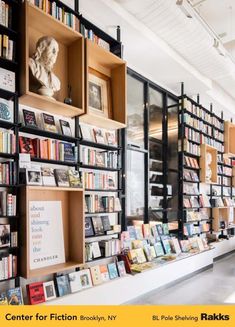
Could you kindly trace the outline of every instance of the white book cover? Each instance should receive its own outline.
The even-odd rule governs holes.
[[[69,274],[69,278],[71,290],[72,294],[73,293],[80,291],[82,288],[80,280],[80,272],[78,271],[74,272],[73,272]]]
[[[0,88],[11,92],[15,92],[15,73],[11,71],[4,69],[5,68],[0,68]]]
[[[36,269],[50,266],[66,262],[65,261],[64,240],[63,226],[62,211],[61,201],[29,201],[29,235],[30,257],[30,269]]]

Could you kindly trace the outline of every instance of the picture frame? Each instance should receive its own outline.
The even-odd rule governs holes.
[[[37,167],[33,168],[27,168],[26,171],[26,181],[27,185],[32,185],[41,186],[42,184],[42,180],[41,169],[40,167],[36,168]]]
[[[107,76],[93,69],[89,68],[88,77],[88,104],[89,112],[90,112],[96,115],[105,117],[110,118],[112,118],[111,95],[111,85],[110,78]]]

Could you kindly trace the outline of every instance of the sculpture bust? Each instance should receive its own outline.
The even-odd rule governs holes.
[[[206,155],[206,182],[209,182],[210,184],[212,176],[212,171],[210,166],[212,162],[212,157],[211,153],[207,152]]]
[[[33,76],[37,83],[36,92],[41,95],[47,96],[51,98],[53,97],[54,93],[60,90],[61,83],[57,76],[52,72],[53,67],[56,62],[59,50],[59,46],[57,42],[53,37],[45,36],[40,38],[37,42],[36,47],[36,51],[30,59],[29,57],[29,64],[30,70]]]

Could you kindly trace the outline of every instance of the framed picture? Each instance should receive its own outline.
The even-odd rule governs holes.
[[[95,114],[98,115],[105,117],[110,117],[110,119],[112,115],[111,104],[111,96],[110,79],[106,76],[92,69],[89,70],[88,91],[88,102],[89,110]]]
[[[30,168],[26,169],[26,179],[27,185],[42,185],[42,183],[41,168],[39,167],[37,168]]]

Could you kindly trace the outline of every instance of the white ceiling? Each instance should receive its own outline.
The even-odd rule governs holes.
[[[201,98],[205,100],[205,105],[209,106],[209,102],[214,102],[216,110],[224,109],[227,113],[229,118],[234,111],[235,105],[235,68],[230,59],[220,56],[213,47],[213,40],[199,23],[197,19],[188,19],[176,5],[176,0],[84,0],[80,0],[81,12],[96,24],[109,33],[115,36],[115,26],[120,24],[122,31],[122,39],[124,46],[124,57],[130,67],[159,84],[178,94],[180,89],[180,82],[184,81],[186,85],[186,92],[191,95],[201,94]]]

